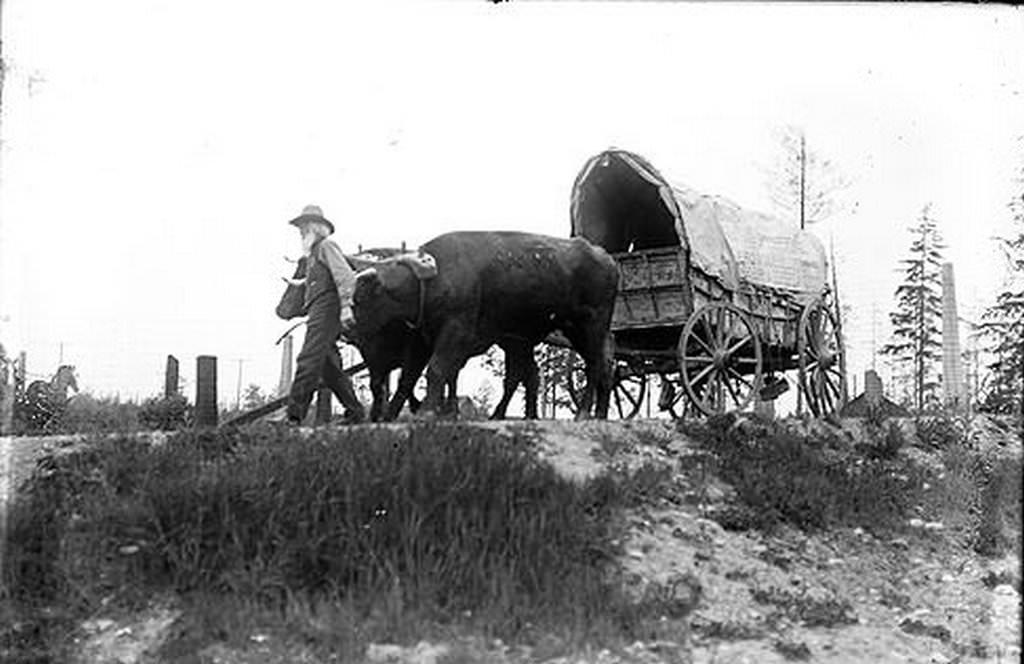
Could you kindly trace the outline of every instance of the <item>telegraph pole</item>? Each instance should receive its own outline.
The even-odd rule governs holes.
[[[805,135],[801,129],[800,136],[800,153],[799,157],[800,169],[800,188],[799,195],[800,199],[799,203],[800,211],[800,229],[804,231],[806,217],[805,210],[806,188],[806,148]]]
[[[236,409],[240,411],[241,405],[240,399],[241,395],[242,373],[245,360],[244,358],[236,358],[238,366],[236,389]]]

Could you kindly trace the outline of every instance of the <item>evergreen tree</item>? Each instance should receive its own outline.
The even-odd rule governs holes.
[[[245,389],[242,401],[242,410],[251,410],[262,406],[266,404],[269,399],[262,392],[261,386],[255,384],[249,384]]]
[[[1022,414],[1024,395],[1024,166],[1022,166],[1018,182],[1022,193],[1015,196],[1009,204],[1013,221],[1013,237],[998,240],[1007,259],[1010,274],[1004,286],[997,296],[995,304],[988,308],[982,316],[981,330],[987,342],[986,349],[995,360],[988,365],[988,388],[982,402],[982,407],[993,412]]]
[[[830,217],[838,208],[836,193],[847,186],[847,182],[833,162],[825,158],[809,147],[804,131],[799,127],[787,126],[778,131],[779,150],[775,163],[766,170],[770,198],[778,214],[784,219],[792,221],[802,229]]]
[[[909,371],[911,377],[913,406],[919,411],[939,400],[936,393],[940,383],[935,369],[942,361],[941,328],[942,315],[941,280],[942,251],[945,247],[935,221],[930,215],[930,205],[926,205],[916,226],[909,229],[912,235],[909,257],[900,261],[904,268],[904,282],[895,290],[896,310],[889,315],[894,329],[893,340],[881,349],[881,353],[892,357],[896,364]]]

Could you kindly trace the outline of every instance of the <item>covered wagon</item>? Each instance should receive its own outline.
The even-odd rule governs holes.
[[[796,370],[800,393],[812,414],[825,415],[836,412],[846,400],[843,351],[839,324],[831,303],[825,251],[815,236],[771,216],[746,210],[721,197],[705,195],[669,181],[641,156],[612,148],[589,159],[575,180],[571,200],[572,232],[606,249],[619,263],[620,283],[613,322],[616,364],[616,395],[623,417],[637,414],[651,375],[661,377],[662,390],[659,405],[679,416],[689,407],[707,415],[750,406],[754,399],[772,400],[788,388],[783,373]],[[622,410],[623,399],[632,405]]]

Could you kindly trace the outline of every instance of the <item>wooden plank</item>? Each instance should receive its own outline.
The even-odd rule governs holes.
[[[275,412],[286,406],[289,398],[289,395],[283,395],[259,407],[241,414],[223,423],[220,428],[240,426],[254,422],[259,419]],[[361,362],[344,369],[345,373],[351,376],[364,370],[366,366],[365,362]]]

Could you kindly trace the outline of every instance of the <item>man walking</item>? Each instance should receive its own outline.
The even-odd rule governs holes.
[[[308,317],[305,338],[296,362],[296,370],[291,389],[287,409],[287,419],[290,424],[300,424],[305,417],[314,394],[321,380],[337,397],[346,408],[345,421],[356,424],[365,418],[365,409],[355,393],[351,379],[343,370],[336,343],[340,335],[348,330],[353,323],[352,299],[355,283],[355,275],[339,247],[329,236],[335,231],[333,224],[324,217],[321,209],[314,205],[307,205],[299,216],[288,222],[299,229],[304,254],[308,257],[304,309]]]

